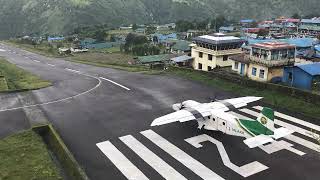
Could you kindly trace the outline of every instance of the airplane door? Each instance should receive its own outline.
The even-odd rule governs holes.
[[[218,126],[218,130],[224,133],[226,133],[227,127],[227,122],[224,120],[219,118]]]

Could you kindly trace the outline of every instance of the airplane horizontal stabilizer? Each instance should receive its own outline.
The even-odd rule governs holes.
[[[264,135],[260,135],[258,136],[254,136],[256,137],[249,138],[243,141],[248,147],[249,145],[249,148],[253,148],[263,145],[267,143],[273,142],[274,141],[271,137]]]
[[[274,132],[273,138],[276,139],[278,139],[289,135],[295,132],[286,128],[280,127],[282,128],[275,129]]]

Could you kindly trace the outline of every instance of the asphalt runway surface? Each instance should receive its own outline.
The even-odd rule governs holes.
[[[29,92],[10,94],[0,94],[0,139],[16,132],[47,121],[53,124],[76,159],[92,180],[115,179],[253,179],[261,180],[280,179],[300,180],[304,179],[319,180],[320,155],[317,151],[316,142],[309,133],[311,128],[320,129],[315,120],[275,107],[280,113],[276,114],[277,118],[276,125],[296,130],[292,136],[281,139],[276,143],[253,149],[249,149],[243,142],[242,138],[225,135],[219,132],[213,132],[198,130],[196,122],[178,123],[167,124],[159,127],[150,127],[151,122],[158,117],[172,112],[171,106],[175,103],[190,99],[202,102],[208,102],[212,96],[221,99],[236,97],[232,94],[192,81],[167,75],[148,75],[86,65],[69,62],[59,59],[46,57],[1,44],[0,56],[6,57],[10,62],[45,79],[50,80],[54,84],[50,87]],[[255,118],[262,103],[258,102],[242,109],[231,112],[239,116],[249,118]],[[190,143],[189,139],[200,142],[203,147]]]

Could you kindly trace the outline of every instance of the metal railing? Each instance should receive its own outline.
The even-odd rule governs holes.
[[[241,49],[236,49],[220,50],[216,50],[218,51],[211,49],[209,49],[201,47],[195,46],[196,47],[192,47],[197,51],[202,52],[208,54],[215,55],[213,56],[229,55],[239,54],[242,53]]]
[[[272,60],[263,59],[258,57],[253,56],[245,55],[245,59],[249,59],[251,63],[252,62],[259,64],[264,65],[268,67],[283,66],[289,65],[293,65],[295,63],[295,59],[293,58],[289,59],[288,57],[288,59]]]

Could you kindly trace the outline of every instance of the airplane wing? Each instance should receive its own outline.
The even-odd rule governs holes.
[[[206,103],[195,106],[191,108],[188,108],[174,112],[170,114],[160,117],[156,119],[152,122],[151,126],[158,126],[170,123],[177,122],[184,122],[194,120],[201,118],[207,117],[211,115],[216,111],[217,113],[220,112],[225,112],[229,110],[231,110],[235,108],[239,108],[247,105],[248,103],[260,100],[262,98],[260,97],[253,97],[249,96],[251,97],[246,97],[229,99],[221,101],[218,101],[210,103]]]
[[[207,105],[209,106],[213,109],[223,109],[225,111],[236,109],[246,106],[250,103],[253,102],[257,101],[263,98],[261,97],[248,96],[248,97],[233,98],[231,99],[221,100],[210,103]]]
[[[196,109],[187,108],[182,110],[177,111],[164,116],[160,117],[156,119],[152,122],[151,126],[158,126],[170,123],[177,122],[185,122],[198,119],[201,118],[207,117],[211,115],[211,113],[210,109],[205,108],[201,107],[197,107]]]
[[[248,147],[249,145],[249,148],[253,148],[263,145],[267,143],[273,142],[274,140],[274,139],[268,136],[264,135],[260,135],[258,136],[254,136],[256,137],[249,138],[243,141]]]

